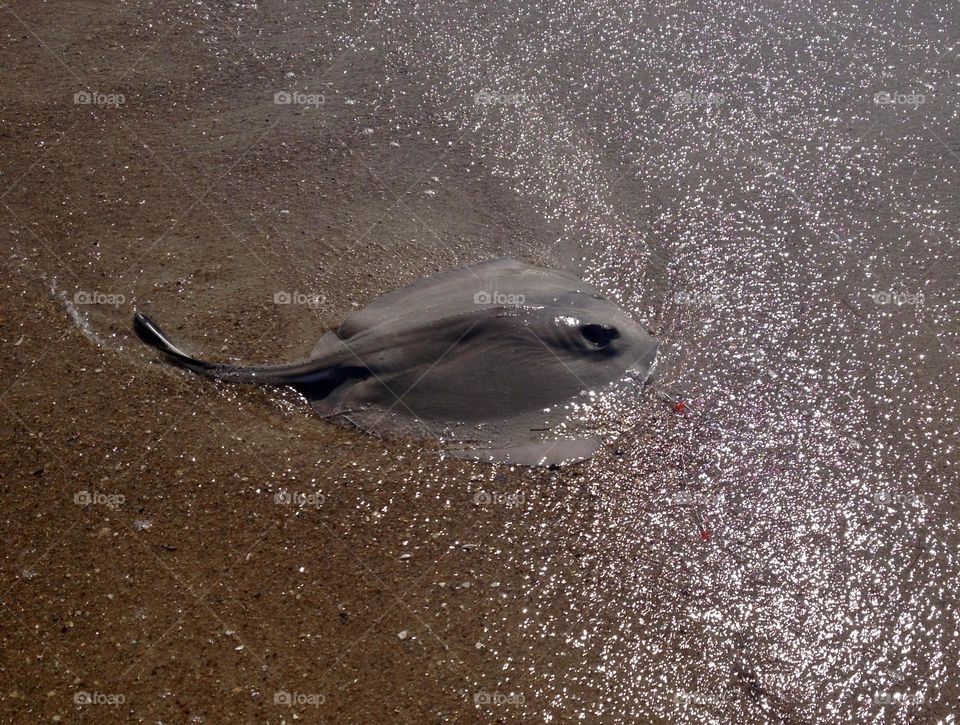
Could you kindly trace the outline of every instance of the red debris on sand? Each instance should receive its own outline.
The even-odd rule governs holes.
[[[703,529],[701,532],[701,539],[705,541],[706,541],[710,540],[711,536],[711,532],[707,529]]]
[[[685,401],[678,401],[673,407],[674,411],[681,414],[686,412],[687,406]]]

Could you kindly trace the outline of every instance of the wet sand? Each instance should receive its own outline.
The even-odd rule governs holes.
[[[0,215],[6,273],[0,291],[3,534],[7,541],[0,583],[0,710],[5,721],[280,722],[948,722],[958,700],[956,578],[957,150],[955,18],[924,7],[874,8],[865,28],[853,13],[696,3],[632,12],[591,5],[492,10],[474,7],[315,6],[282,2],[41,6],[15,2],[0,10],[3,74],[0,125]],[[552,472],[451,460],[423,441],[381,440],[314,419],[294,394],[207,382],[163,364],[129,333],[133,309],[147,311],[197,356],[227,361],[292,361],[359,305],[433,272],[501,255],[572,271],[601,286],[666,342],[656,393],[596,405],[607,445],[593,462]],[[678,413],[658,393],[691,401]],[[315,303],[276,304],[278,292]]]

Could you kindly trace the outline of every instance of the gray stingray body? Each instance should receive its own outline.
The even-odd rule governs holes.
[[[456,455],[526,465],[555,465],[586,459],[597,449],[598,440],[578,435],[571,404],[622,380],[645,381],[656,356],[657,342],[618,308],[577,277],[507,259],[500,259],[434,275],[389,293],[346,318],[337,331],[323,335],[308,361],[286,365],[239,367],[207,363],[191,357],[174,346],[150,319],[137,313],[133,326],[140,338],[165,353],[173,361],[203,375],[230,381],[290,386],[301,392],[321,416],[354,424],[368,432],[438,438]]]

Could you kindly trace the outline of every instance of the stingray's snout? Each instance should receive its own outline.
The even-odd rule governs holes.
[[[604,348],[613,340],[621,336],[618,329],[609,325],[592,323],[581,325],[580,331],[584,338],[595,345],[599,348]]]

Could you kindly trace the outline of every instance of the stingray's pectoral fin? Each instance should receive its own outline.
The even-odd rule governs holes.
[[[174,345],[161,330],[157,324],[144,314],[138,312],[134,313],[133,327],[134,331],[141,341],[156,349],[174,361],[197,372],[205,372],[212,370],[214,366],[192,357],[188,355]]]
[[[559,466],[577,463],[587,460],[598,450],[602,442],[599,438],[578,438],[541,441],[522,445],[494,448],[453,449],[449,451],[454,457],[474,459],[489,462],[498,462],[526,466]]]

